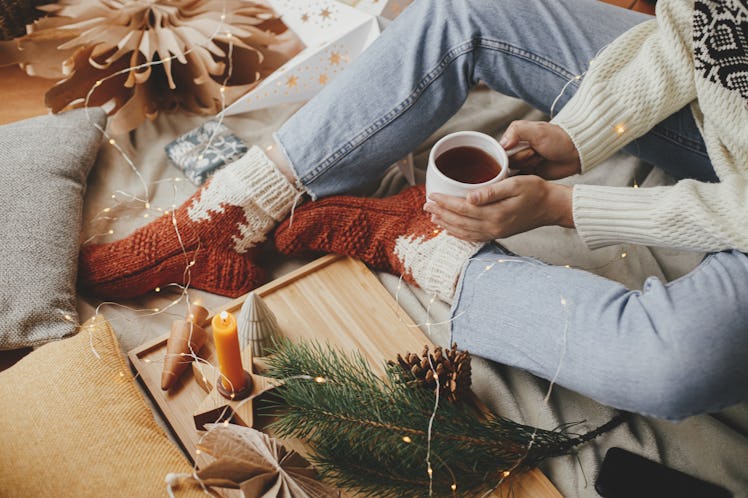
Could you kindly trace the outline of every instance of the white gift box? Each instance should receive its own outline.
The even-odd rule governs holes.
[[[252,90],[238,99],[225,110],[225,115],[232,115],[277,105],[308,100],[339,73],[379,35],[380,29],[376,16],[336,0],[266,0],[289,28],[294,31],[306,48],[274,72]]]

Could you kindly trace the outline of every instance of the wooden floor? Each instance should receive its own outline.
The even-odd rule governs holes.
[[[53,80],[27,76],[19,67],[10,66],[8,67],[0,67],[0,86],[2,90],[0,100],[0,125],[21,120],[27,118],[45,114],[49,112],[44,103],[44,93],[55,84]]]

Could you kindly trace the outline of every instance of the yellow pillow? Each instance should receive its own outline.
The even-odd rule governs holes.
[[[187,460],[156,423],[150,410],[146,405],[122,356],[110,324],[101,316],[90,319],[76,336],[42,346],[9,369],[0,373],[0,425],[3,429],[0,453],[0,496],[29,498],[58,496],[93,497],[149,497],[166,496],[165,476],[170,472],[183,473],[193,471]],[[177,496],[206,496],[197,488],[183,485],[175,491]]]

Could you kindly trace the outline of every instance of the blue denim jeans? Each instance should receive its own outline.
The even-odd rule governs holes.
[[[460,347],[492,360],[524,369],[614,407],[659,417],[675,419],[719,409],[748,397],[748,256],[735,251],[709,255],[693,272],[669,284],[650,277],[642,290],[629,290],[620,284],[585,271],[551,266],[533,259],[508,254],[497,245],[488,244],[464,266],[453,305],[452,336]],[[567,82],[585,71],[590,60],[619,34],[650,17],[593,0],[415,0],[353,64],[291,118],[275,136],[312,199],[350,192],[380,179],[384,169],[417,147],[461,107],[472,87],[481,80],[498,92],[517,97],[547,113]],[[689,108],[684,108],[626,147],[628,151],[678,177],[718,181]],[[573,80],[556,102],[555,111],[563,107],[579,85]]]

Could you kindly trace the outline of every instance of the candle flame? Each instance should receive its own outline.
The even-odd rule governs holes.
[[[222,322],[225,324],[228,320],[229,315],[227,311],[226,312],[225,310],[220,312],[219,316]]]

